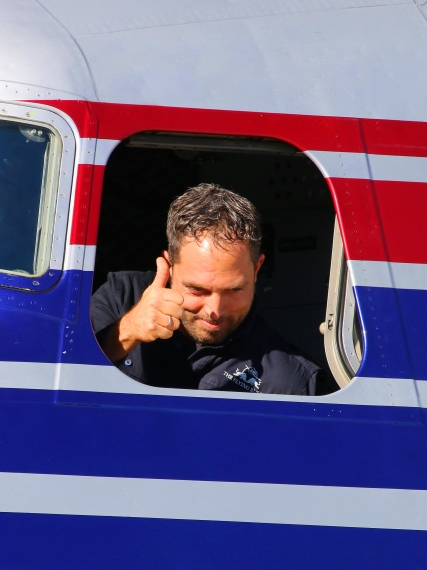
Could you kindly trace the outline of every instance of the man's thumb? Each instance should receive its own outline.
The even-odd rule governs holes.
[[[170,274],[169,271],[169,265],[167,261],[162,257],[158,257],[156,260],[157,270],[156,276],[152,284],[157,287],[165,288],[168,282]]]

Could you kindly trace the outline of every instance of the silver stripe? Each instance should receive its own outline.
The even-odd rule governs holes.
[[[370,179],[392,181],[427,182],[427,158],[423,157],[366,154],[360,153],[321,151],[308,151],[304,153],[315,162],[325,177],[343,178]],[[112,152],[121,141],[113,139],[87,139],[81,138],[80,164],[87,164],[106,165]],[[93,157],[95,141],[96,145],[95,161]]]
[[[104,139],[81,138],[80,164],[92,164],[104,166],[106,165],[112,152],[121,141],[120,140]]]
[[[340,153],[325,151],[306,151],[305,154],[313,160],[326,178],[345,178],[368,179],[388,181],[427,182],[427,158],[423,157],[383,155],[344,152]]]
[[[427,530],[427,491],[419,490],[363,488],[202,481],[119,478],[17,473],[0,473],[0,512],[6,512],[165,519],[224,521],[280,524],[416,530]]]
[[[404,263],[371,261],[353,260],[349,260],[348,265],[352,280],[353,285],[375,287],[421,290],[427,290],[427,264]]]
[[[117,140],[102,139],[98,139],[96,144],[95,165],[106,165],[108,161],[111,154],[115,148],[121,141]]]
[[[97,138],[81,138],[80,143],[79,164],[93,164],[95,159],[95,154],[97,143]]]
[[[73,364],[30,363],[26,362],[0,362],[0,388],[36,389],[45,390],[69,390],[87,392],[159,395],[163,396],[205,398],[295,402],[374,406],[382,406],[427,407],[427,381],[414,381],[410,379],[380,378],[357,377],[346,387],[330,395],[317,397],[258,394],[248,394],[236,392],[224,392],[155,388],[141,384],[131,379],[112,366],[101,366]]]
[[[66,251],[64,270],[76,270],[92,271],[94,270],[96,251],[96,246],[72,245],[68,245]]]

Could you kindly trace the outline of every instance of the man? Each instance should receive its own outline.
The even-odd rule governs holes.
[[[167,224],[168,249],[157,260],[157,272],[126,272],[110,273],[107,282],[93,295],[91,311],[93,326],[99,342],[105,353],[118,368],[136,380],[152,386],[281,394],[314,395],[319,368],[304,358],[281,338],[257,313],[254,298],[257,275],[265,257],[259,252],[261,236],[258,215],[253,205],[245,198],[212,184],[202,184],[190,189],[171,204]]]

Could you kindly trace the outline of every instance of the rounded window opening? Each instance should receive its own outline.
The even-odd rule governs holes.
[[[261,249],[266,259],[260,270],[256,286],[257,310],[286,341],[295,346],[310,360],[322,368],[325,373],[317,387],[317,395],[331,393],[339,388],[326,361],[323,336],[318,327],[325,321],[334,227],[335,213],[328,187],[320,171],[310,159],[291,145],[270,139],[184,135],[164,133],[142,133],[122,142],[112,154],[106,168],[94,280],[94,292],[106,281],[108,272],[156,270],[155,260],[167,246],[165,229],[168,209],[174,198],[200,183],[214,183],[248,198],[261,214],[263,238]]]

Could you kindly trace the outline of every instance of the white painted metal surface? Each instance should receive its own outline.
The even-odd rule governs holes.
[[[178,3],[171,0],[144,2],[123,0],[117,12],[118,1],[78,0],[72,3],[61,0],[0,0],[3,28],[0,38],[0,51],[9,55],[0,61],[0,99],[53,98],[60,92],[69,97],[111,102],[335,116],[370,117],[426,121],[425,88],[427,81],[427,27],[424,8],[409,0],[308,0],[299,2],[288,0],[267,0],[248,3],[241,0],[187,0]],[[410,86],[411,95],[402,101],[402,85]]]
[[[380,287],[415,290],[427,290],[427,264],[385,262],[373,261],[349,260],[348,265],[354,287],[355,286]]]
[[[306,151],[305,154],[314,161],[326,178],[344,178],[367,179],[386,181],[427,182],[427,158],[423,157],[369,154],[345,152],[340,153],[325,151]]]

